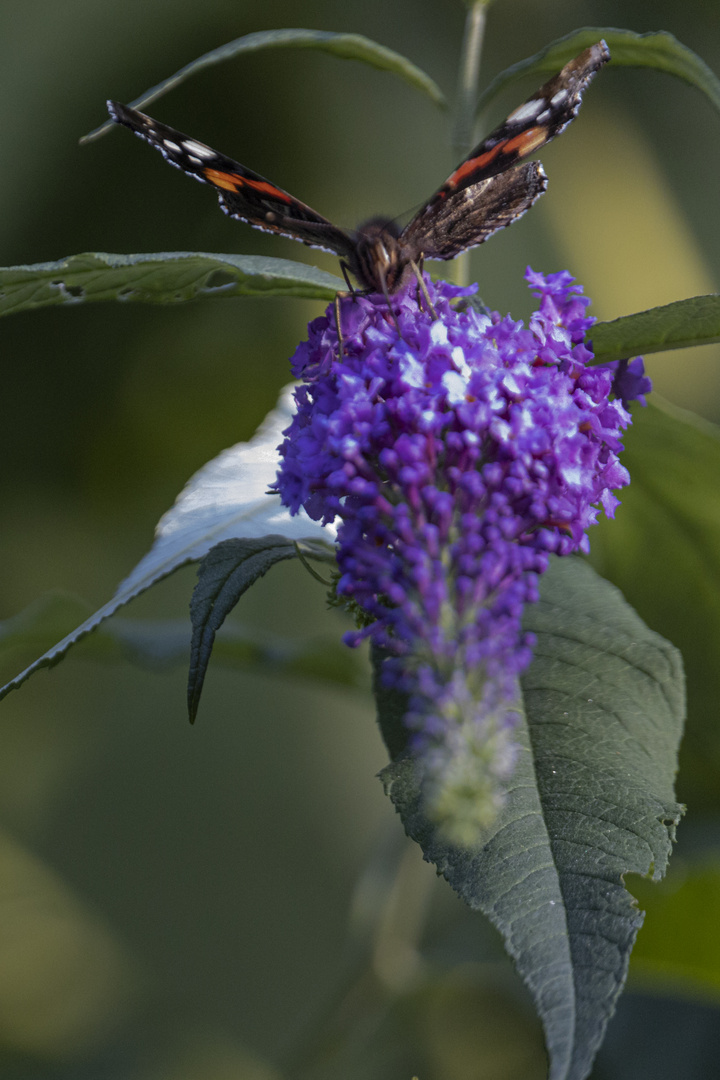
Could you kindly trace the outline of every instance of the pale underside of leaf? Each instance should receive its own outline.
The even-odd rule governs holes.
[[[313,522],[303,511],[293,516],[281,505],[279,495],[267,491],[274,479],[278,463],[278,446],[293,414],[291,387],[282,392],[277,406],[266,418],[250,442],[228,449],[206,465],[190,480],[172,508],[160,519],[152,548],[122,583],[111,600],[0,690],[0,698],[19,686],[38,669],[56,664],[73,645],[121,607],[154,584],[188,563],[202,559],[215,546],[225,540],[240,538],[254,540],[271,535],[299,545],[301,550],[321,559],[333,559],[336,529]]]

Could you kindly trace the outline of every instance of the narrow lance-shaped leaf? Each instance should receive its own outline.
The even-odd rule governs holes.
[[[426,94],[438,105],[445,105],[444,96],[434,80],[404,56],[365,37],[357,34],[290,28],[255,32],[236,39],[206,53],[189,63],[172,75],[147,91],[130,103],[132,107],[141,109],[204,68],[232,59],[240,55],[266,48],[288,48],[313,49],[327,52],[339,58],[360,61],[373,67],[396,75],[415,88]],[[89,142],[112,128],[112,122],[107,121],[81,139],[81,143]]]
[[[694,297],[619,318],[609,322],[599,323],[592,327],[589,333],[597,362],[603,363],[655,352],[720,342],[720,295],[708,295]]]
[[[629,955],[643,917],[623,883],[626,873],[663,877],[681,810],[674,797],[673,786],[684,713],[684,680],[678,651],[643,624],[617,591],[577,558],[555,559],[543,582],[540,603],[527,609],[525,625],[537,635],[534,661],[521,680],[527,720],[516,729],[521,753],[500,816],[474,852],[452,846],[423,812],[420,771],[414,759],[401,751],[380,776],[409,833],[467,904],[483,912],[496,926],[532,995],[544,1027],[550,1062],[549,1080],[585,1080],[626,977]],[[379,719],[393,721],[391,692],[379,696]]]
[[[245,591],[278,562],[297,557],[297,547],[282,536],[267,536],[256,540],[235,539],[223,541],[208,552],[198,569],[198,579],[193,595],[190,608],[193,630],[187,692],[189,719],[192,724],[196,716],[206,673],[217,631]]]
[[[345,285],[341,280],[315,267],[289,260],[256,256],[179,252],[125,255],[98,252],[74,255],[54,262],[0,268],[0,316],[47,306],[114,300],[124,302],[171,304],[207,297],[250,296],[290,296],[328,301]]]
[[[582,50],[603,38],[610,48],[612,66],[648,67],[676,76],[704,93],[716,108],[720,109],[720,80],[700,57],[666,31],[641,34],[628,30],[609,27],[585,27],[553,42],[534,55],[509,67],[495,78],[483,93],[478,102],[479,113],[507,87],[528,75],[539,76],[553,74]]]

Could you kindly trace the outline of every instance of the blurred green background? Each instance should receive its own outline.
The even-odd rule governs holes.
[[[297,1075],[434,1080],[523,1080],[544,1075],[538,1025],[492,933],[473,919],[400,836],[401,829],[374,776],[386,761],[369,695],[211,666],[197,725],[185,721],[185,671],[84,663],[79,652],[2,703],[0,738],[0,1077],[12,1080],[228,1080],[270,1077],[269,1065],[307,1012],[320,1011],[342,968],[349,916],[356,943],[375,925],[375,959],[370,980],[354,982],[316,1066]],[[319,306],[299,300],[233,300],[171,308],[101,305],[24,314],[2,323],[4,382],[0,618],[8,618],[54,586],[76,592],[98,607],[148,548],[155,523],[192,473],[219,450],[251,435],[288,377],[288,358]],[[362,3],[194,0],[3,0],[0,21],[2,263],[54,260],[79,251],[235,251],[305,259],[335,270],[333,259],[227,220],[212,197],[122,130],[82,149],[77,138],[102,121],[107,96],[127,101],[205,51],[253,30],[289,26],[360,32],[411,57],[452,96],[465,9],[455,0],[366,0]],[[487,304],[525,318],[531,309],[523,268],[574,271],[603,319],[717,288],[720,271],[720,118],[694,89],[656,72],[608,69],[592,85],[578,123],[542,154],[550,191],[524,220],[473,254],[471,271]],[[394,77],[317,53],[285,51],[261,53],[206,71],[151,107],[150,112],[267,175],[340,224],[351,226],[374,213],[400,214],[429,196],[453,166],[446,116]],[[634,958],[630,985],[594,1074],[599,1080],[705,1076],[718,1055],[720,868],[717,780],[694,779],[691,755],[678,792],[691,808],[669,880],[659,888],[631,882],[649,915]],[[582,24],[670,31],[720,71],[720,14],[716,0],[496,1],[487,31],[482,80]],[[244,625],[291,636],[343,630],[340,617],[325,611],[323,590],[297,565],[282,564],[252,590],[236,613]],[[647,367],[662,395],[720,422],[719,348],[651,357]],[[184,616],[195,575],[187,569],[133,605],[132,616]],[[694,716],[689,746],[714,745],[715,715]],[[662,566],[632,599],[644,615],[662,585]],[[532,82],[496,107],[492,123],[534,89]],[[11,655],[3,667],[8,678],[34,657]],[[416,902],[413,918],[395,909]]]

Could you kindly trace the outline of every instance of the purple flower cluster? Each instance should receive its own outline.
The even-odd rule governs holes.
[[[585,315],[588,302],[567,272],[546,276],[527,270],[527,281],[541,302],[526,327],[508,317],[477,312],[463,299],[475,290],[425,281],[438,320],[419,307],[415,288],[391,297],[393,314],[382,296],[358,296],[341,303],[342,357],[332,310],[314,321],[293,359],[297,412],[283,442],[277,488],[292,513],[303,507],[314,520],[338,523],[339,594],[358,603],[370,623],[346,636],[349,645],[369,636],[392,656],[385,664],[385,679],[410,696],[405,721],[424,768],[427,808],[457,842],[469,844],[494,814],[515,758],[512,736],[518,702],[517,677],[531,659],[532,639],[520,629],[524,604],[537,600],[538,582],[552,552],[562,555],[588,548],[586,529],[597,520],[598,505],[611,517],[618,502],[612,491],[630,480],[619,460],[620,432],[631,420],[619,397],[611,400],[615,370],[586,366],[593,356],[583,341],[592,320]],[[629,393],[647,388],[635,368]]]

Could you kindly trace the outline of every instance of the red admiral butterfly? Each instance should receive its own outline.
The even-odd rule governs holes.
[[[115,102],[107,102],[111,119],[126,126],[159,150],[168,161],[199,181],[216,188],[222,211],[259,229],[282,235],[339,255],[344,272],[349,270],[365,290],[389,295],[402,287],[425,259],[449,260],[520,218],[546,189],[547,178],[539,162],[514,166],[563,131],[578,112],[585,89],[598,70],[610,59],[604,40],[584,50],[518,108],[471,152],[403,230],[386,218],[371,219],[355,232],[344,231],[263,177],[197,141],[129,107]]]

